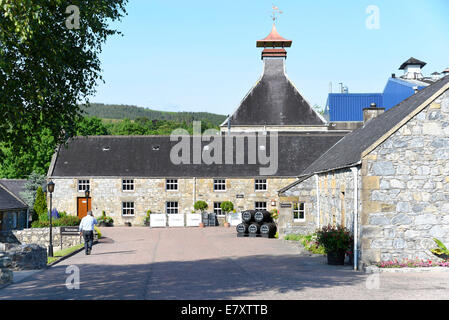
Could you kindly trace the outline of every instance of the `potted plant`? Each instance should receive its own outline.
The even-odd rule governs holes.
[[[438,248],[433,249],[429,250],[435,255],[440,258],[444,260],[448,260],[449,258],[449,251],[445,245],[439,240],[435,238],[434,237],[433,241],[437,244]]]
[[[195,201],[194,208],[196,211],[200,210],[202,215],[206,209],[207,211],[208,205],[205,201],[200,200],[196,202]],[[205,226],[203,222],[201,220],[201,223],[199,225],[200,228],[203,228]]]
[[[323,247],[327,255],[328,264],[333,265],[344,265],[346,253],[351,247],[353,244],[353,237],[350,231],[340,225],[334,226],[329,225],[317,230],[317,243]]]
[[[109,227],[113,226],[113,224],[114,220],[111,217],[107,216],[106,215],[104,209],[102,212],[102,216],[99,218],[97,220],[99,226]]]
[[[230,201],[225,201],[221,203],[220,207],[225,214],[225,218],[224,227],[230,228],[230,224],[228,221],[228,213],[233,210],[234,210],[234,206],[232,202]]]

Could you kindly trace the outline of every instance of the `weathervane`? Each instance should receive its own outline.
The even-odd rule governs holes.
[[[279,15],[283,13],[283,11],[279,10],[279,8],[277,6],[273,5],[272,8],[273,9],[273,13],[271,17],[272,17],[274,23],[278,20],[279,16],[275,15],[277,14]]]

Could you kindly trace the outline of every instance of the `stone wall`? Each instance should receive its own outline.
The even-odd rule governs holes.
[[[343,225],[353,232],[354,220],[354,176],[351,169],[342,169],[312,176],[286,191],[281,195],[281,201],[288,199],[292,202],[297,201],[306,203],[306,221],[302,222],[294,222],[291,212],[283,213],[279,223],[280,229],[284,234],[293,233],[298,233],[305,234],[314,232],[318,228],[325,225]],[[317,201],[317,176],[318,178],[319,204]],[[359,189],[360,191],[360,179],[358,179]],[[358,202],[360,208],[360,197]]]
[[[147,211],[150,210],[154,213],[164,213],[166,201],[177,201],[179,205],[179,213],[192,213],[195,200],[205,200],[209,206],[208,212],[213,212],[213,202],[232,201],[236,210],[241,211],[247,209],[254,209],[255,201],[262,201],[267,202],[267,209],[270,210],[278,207],[278,190],[296,180],[292,178],[267,178],[267,191],[255,191],[254,179],[242,178],[226,178],[226,191],[213,191],[213,178],[202,179],[186,178],[178,179],[178,191],[167,191],[165,185],[166,180],[157,178],[151,179],[134,178],[134,191],[122,191],[122,178],[102,178],[78,177],[76,178],[58,178],[52,179],[55,183],[55,190],[53,194],[53,207],[60,211],[65,211],[71,215],[77,215],[77,198],[84,198],[84,193],[77,190],[77,179],[89,179],[92,203],[92,211],[97,218],[103,211],[114,219],[114,225],[122,225],[126,222],[130,222],[134,225],[142,225]],[[135,215],[131,217],[123,217],[122,212],[122,202],[134,202],[135,210]],[[271,205],[272,200],[276,201],[275,206]],[[237,197],[243,194],[243,198]]]
[[[312,176],[281,194],[280,202],[283,203],[305,202],[305,221],[298,222],[294,221],[293,212],[293,207],[284,209],[281,208],[278,223],[280,237],[290,234],[308,234],[312,233],[316,230],[317,226],[316,186],[316,177]]]
[[[363,159],[362,164],[363,187],[362,192],[363,203],[362,232],[363,236],[362,249],[362,260],[364,264],[372,264],[379,261],[408,258],[435,259],[428,249],[436,247],[432,239],[437,238],[449,245],[449,92],[447,92],[424,109]]]
[[[21,244],[36,244],[48,248],[49,244],[50,232],[50,228],[33,228],[29,229],[19,230],[15,230],[4,232],[0,232],[2,241],[0,241],[6,243]],[[82,237],[78,236],[62,236],[62,248],[65,248],[83,243]],[[61,242],[60,227],[53,227],[52,230],[52,239],[54,251],[61,250]],[[0,250],[4,250],[1,248],[0,246]]]

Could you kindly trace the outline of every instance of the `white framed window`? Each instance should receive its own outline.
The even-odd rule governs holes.
[[[166,214],[177,214],[179,213],[179,209],[178,202],[176,201],[167,201],[166,204]]]
[[[134,180],[132,179],[123,179],[122,182],[122,190],[125,191],[134,191]]]
[[[214,202],[214,213],[218,216],[224,216],[224,214],[221,208],[221,206],[222,202]]]
[[[267,202],[255,202],[255,210],[267,210]]]
[[[169,191],[178,190],[178,180],[176,179],[166,179],[166,190]]]
[[[132,216],[136,213],[135,212],[134,202],[122,202],[122,215],[125,216]]]
[[[226,191],[226,180],[224,179],[214,179],[213,190],[216,191]]]
[[[90,190],[90,180],[85,180],[82,179],[78,180],[78,192],[83,192],[87,190]]]
[[[267,190],[267,180],[265,179],[255,179],[255,191],[263,191]]]
[[[293,221],[296,222],[301,222],[305,221],[305,203],[303,202],[297,202],[293,203]]]

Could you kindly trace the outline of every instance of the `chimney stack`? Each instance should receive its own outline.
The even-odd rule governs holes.
[[[366,108],[363,109],[363,113],[364,123],[365,124],[370,120],[377,117],[385,112],[385,108],[378,108],[376,104],[377,103],[371,103],[370,107]]]

